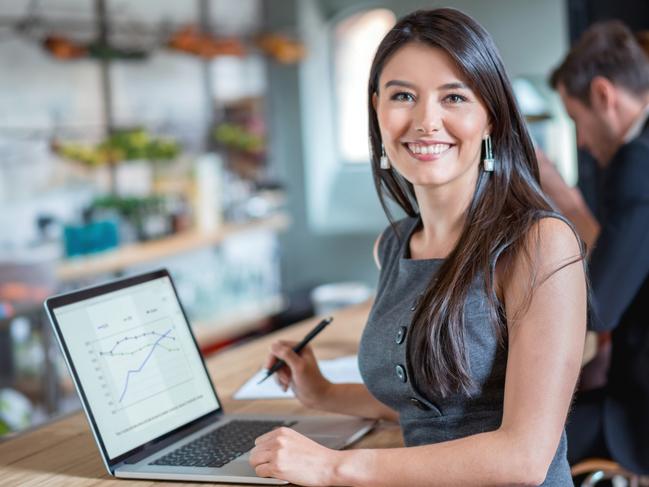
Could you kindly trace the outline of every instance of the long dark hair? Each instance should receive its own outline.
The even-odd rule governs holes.
[[[515,99],[500,56],[490,35],[472,18],[455,9],[418,10],[401,19],[379,44],[371,69],[368,89],[369,124],[373,177],[381,204],[393,227],[394,221],[386,201],[386,195],[395,202],[412,218],[419,214],[413,186],[393,169],[387,170],[380,169],[381,139],[377,115],[372,102],[373,95],[379,93],[379,78],[383,68],[393,54],[408,43],[416,42],[442,49],[453,59],[470,88],[482,101],[488,113],[496,168],[491,174],[480,169],[474,195],[467,210],[465,224],[457,244],[439,269],[436,280],[431,279],[416,309],[407,345],[415,383],[422,391],[444,396],[460,392],[471,394],[474,390],[464,340],[464,308],[470,287],[478,277],[482,278],[489,301],[489,316],[500,344],[504,346],[507,330],[504,310],[496,294],[494,279],[496,263],[501,259],[508,261],[521,252],[532,262],[526,243],[533,226],[544,216],[555,212],[540,188],[538,165],[533,146]],[[538,278],[533,271],[530,276],[529,300]],[[583,253],[573,261],[583,260]]]

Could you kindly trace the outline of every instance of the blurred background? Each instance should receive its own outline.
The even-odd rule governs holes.
[[[615,11],[604,1],[543,0],[451,0],[446,2],[325,0],[14,0],[0,3],[0,383],[0,436],[13,433],[81,408],[41,306],[46,296],[155,268],[169,267],[204,355],[334,308],[369,298],[378,276],[372,257],[372,244],[387,222],[376,197],[369,166],[366,105],[367,74],[376,45],[400,16],[417,8],[451,5],[475,17],[495,37],[536,143],[557,163],[564,177],[589,195],[595,186],[588,161],[576,154],[573,128],[545,79],[576,37],[593,21],[617,16],[636,29],[649,15],[645,2],[615,1]]]

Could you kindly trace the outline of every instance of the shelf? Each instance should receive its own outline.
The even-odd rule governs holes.
[[[232,236],[249,232],[264,230],[282,231],[289,227],[290,221],[288,215],[279,213],[266,218],[243,223],[224,223],[221,228],[213,232],[189,231],[158,240],[142,243],[127,245],[103,253],[66,259],[57,265],[55,273],[59,281],[71,281],[83,279],[105,273],[115,272],[133,266],[162,259],[190,251],[215,245]]]

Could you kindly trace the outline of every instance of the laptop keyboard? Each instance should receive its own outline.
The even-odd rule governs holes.
[[[150,463],[150,465],[210,467],[221,467],[252,449],[256,438],[265,433],[279,426],[290,426],[294,424],[281,421],[249,420],[234,420],[204,435]]]

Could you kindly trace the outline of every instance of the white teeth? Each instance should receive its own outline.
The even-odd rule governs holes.
[[[410,151],[416,154],[440,154],[450,148],[450,144],[436,144],[428,145],[413,143],[408,143],[407,145]]]

